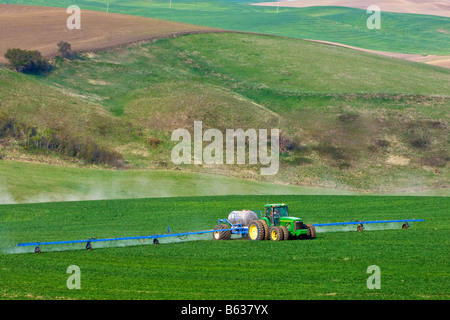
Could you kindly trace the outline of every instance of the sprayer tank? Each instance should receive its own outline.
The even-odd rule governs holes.
[[[243,210],[239,211],[232,211],[228,216],[228,221],[233,224],[242,224],[243,226],[247,226],[254,220],[258,220],[258,217],[256,213],[252,211],[248,210]]]

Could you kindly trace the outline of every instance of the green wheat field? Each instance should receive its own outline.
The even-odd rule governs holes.
[[[448,197],[316,196],[218,196],[214,197],[186,197],[6,205],[0,207],[2,255],[0,274],[1,294],[3,299],[168,299],[211,300],[344,299],[449,299],[448,275],[449,246]],[[94,249],[88,252],[82,244],[42,246],[40,254],[33,254],[34,247],[16,247],[17,243],[135,236],[167,233],[167,226],[174,232],[183,232],[212,229],[217,223],[217,219],[226,218],[231,210],[244,209],[262,210],[264,203],[288,202],[291,215],[301,217],[306,223],[320,223],[371,219],[375,220],[417,218],[426,221],[411,223],[411,228],[404,230],[399,226],[376,230],[337,232],[342,230],[319,231],[315,240],[264,241],[256,242],[240,238],[227,241],[214,241],[210,234],[183,239],[177,237],[161,239],[160,244],[142,243],[137,240],[105,244],[93,243]],[[69,276],[66,271],[70,265],[79,265],[81,274],[81,290],[68,290],[66,282]],[[369,276],[366,269],[372,265],[378,265],[381,275],[381,290],[369,290],[366,283]]]

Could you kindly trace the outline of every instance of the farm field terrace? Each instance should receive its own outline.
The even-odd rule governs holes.
[[[322,299],[449,299],[448,265],[449,199],[445,197],[327,196],[219,196],[115,200],[8,205],[0,206],[1,243],[0,294],[1,299],[140,299],[207,300],[226,299],[233,300]],[[173,233],[212,229],[220,218],[226,218],[232,210],[250,209],[262,210],[264,203],[289,203],[291,216],[299,216],[307,223],[347,221],[355,219],[370,220],[420,218],[425,222],[414,223],[408,230],[397,229],[357,232],[336,232],[318,233],[316,240],[274,242],[270,241],[254,242],[242,239],[227,241],[213,241],[211,235],[185,240],[173,239],[171,243],[161,239],[160,245],[144,245],[138,242],[122,244],[128,246],[103,248],[98,245],[90,252],[77,244],[70,247],[42,246],[42,254],[26,253],[15,245],[19,242],[65,240],[158,234],[166,233],[169,225]],[[65,284],[69,276],[66,272],[69,265],[79,265],[81,273],[81,290],[69,290]],[[368,277],[367,268],[373,264],[380,268],[381,290],[369,290],[366,285]],[[27,251],[32,252],[34,248],[30,246]]]
[[[403,13],[383,12],[382,17],[382,30],[368,30],[366,22],[369,16],[365,10],[356,8],[329,6],[325,7],[291,8],[279,8],[251,5],[259,1],[239,0],[188,0],[178,1],[160,0],[142,1],[100,0],[96,1],[88,0],[61,1],[57,0],[1,0],[0,3],[9,4],[36,5],[60,7],[66,8],[70,5],[77,5],[83,10],[90,10],[106,12],[107,8],[110,13],[120,13],[186,23],[229,30],[261,33],[305,39],[329,41],[374,50],[405,53],[446,55],[450,54],[450,34],[448,28],[450,18],[446,17]]]

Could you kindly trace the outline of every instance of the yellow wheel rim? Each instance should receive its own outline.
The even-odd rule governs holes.
[[[251,239],[256,239],[258,235],[258,231],[256,226],[255,225],[251,225],[249,229],[249,235]]]
[[[277,240],[278,235],[277,231],[275,229],[273,230],[272,230],[271,234],[271,238],[275,240],[276,238]]]

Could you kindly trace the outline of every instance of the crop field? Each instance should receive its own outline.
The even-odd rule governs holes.
[[[376,4],[385,11],[390,12],[421,14],[443,16],[450,17],[450,5],[448,2],[440,0],[378,0]],[[366,9],[374,3],[369,0],[303,0],[297,1],[280,1],[279,3],[268,1],[258,5],[271,6],[294,7],[331,6],[339,6]]]
[[[100,0],[96,1],[86,0],[67,1],[49,0],[2,0],[0,3],[13,4],[21,4],[64,7],[71,5],[78,5],[81,9],[141,16],[155,18],[229,30],[253,32],[292,37],[296,38],[329,41],[374,50],[405,53],[450,55],[450,34],[448,28],[449,17],[387,12],[383,12],[383,26],[381,30],[367,30],[366,21],[369,16],[364,9],[344,7],[336,7],[280,8],[277,15],[277,8],[251,5],[254,1],[242,0],[185,0],[181,1],[157,0],[148,1],[138,0],[129,1],[113,0]]]
[[[449,224],[448,219],[449,199],[444,197],[292,196],[221,196],[214,197],[162,198],[9,205],[0,205],[2,256],[0,272],[0,294],[3,299],[162,299],[217,300],[341,299],[449,299],[448,266]],[[424,222],[412,223],[412,227],[406,230],[400,228],[357,232],[319,232],[315,240],[269,241],[255,242],[243,239],[224,241],[213,241],[211,235],[185,239],[171,238],[162,239],[159,245],[134,241],[122,244],[98,245],[86,252],[83,245],[41,246],[42,254],[32,254],[34,247],[16,247],[17,242],[48,241],[158,234],[166,233],[169,225],[173,232],[180,232],[212,229],[220,218],[226,218],[230,211],[243,208],[262,210],[263,203],[288,202],[292,216],[299,216],[307,223],[317,223],[371,219],[377,220],[388,219],[421,218]],[[79,266],[81,274],[81,290],[69,290],[65,284],[69,276],[66,271],[70,264]],[[367,286],[367,268],[373,265],[379,266],[381,275],[381,290],[370,290]]]

